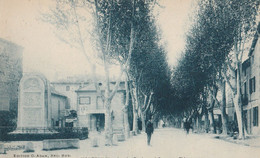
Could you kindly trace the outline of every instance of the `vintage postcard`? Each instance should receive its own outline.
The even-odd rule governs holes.
[[[260,97],[260,82],[259,1],[254,0],[90,0],[0,0],[0,157],[13,158],[231,158],[255,158],[260,156],[260,119],[259,115]]]

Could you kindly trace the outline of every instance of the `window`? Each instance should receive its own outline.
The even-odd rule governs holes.
[[[70,86],[66,86],[66,91],[70,91]]]
[[[80,97],[79,100],[79,104],[91,104],[91,98],[86,96],[87,97]]]
[[[247,90],[247,82],[244,82],[243,88],[242,99],[242,105],[247,105],[248,103]]]
[[[247,96],[247,82],[244,82],[244,96]]]
[[[250,79],[249,82],[249,89],[251,95],[254,91],[255,93],[255,77],[254,77]]]
[[[252,55],[251,58],[251,64],[255,63],[254,62],[254,55]]]
[[[104,104],[101,97],[99,96],[97,96],[97,109],[103,109],[104,108]]]
[[[258,107],[254,107],[253,110],[253,126],[258,126]]]

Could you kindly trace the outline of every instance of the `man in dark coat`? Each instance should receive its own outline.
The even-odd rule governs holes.
[[[152,121],[150,120],[152,119],[149,119],[146,124],[146,131],[145,131],[147,134],[147,144],[150,146],[151,137],[154,130]]]
[[[191,127],[191,119],[187,119],[189,118],[185,119],[184,126],[185,129],[187,134],[189,134],[189,131]]]

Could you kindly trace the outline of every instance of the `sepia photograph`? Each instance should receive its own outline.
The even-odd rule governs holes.
[[[260,31],[260,1],[256,0],[0,0],[0,158],[232,158],[260,158],[260,153],[260,41],[258,40]]]

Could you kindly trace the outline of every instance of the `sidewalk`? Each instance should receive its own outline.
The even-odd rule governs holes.
[[[227,136],[217,135],[219,136],[215,136],[215,138],[223,140],[229,142],[233,143],[247,146],[256,147],[260,148],[260,136],[247,136],[244,140],[234,139],[233,137]]]
[[[220,134],[206,133],[192,133],[194,134],[203,135],[207,137],[211,137],[213,139],[217,139],[231,143],[236,144],[247,146],[254,147],[259,147],[260,149],[260,136],[254,136],[250,135],[246,136],[247,137],[243,140],[235,139],[232,137],[228,135],[227,136],[225,135]]]

